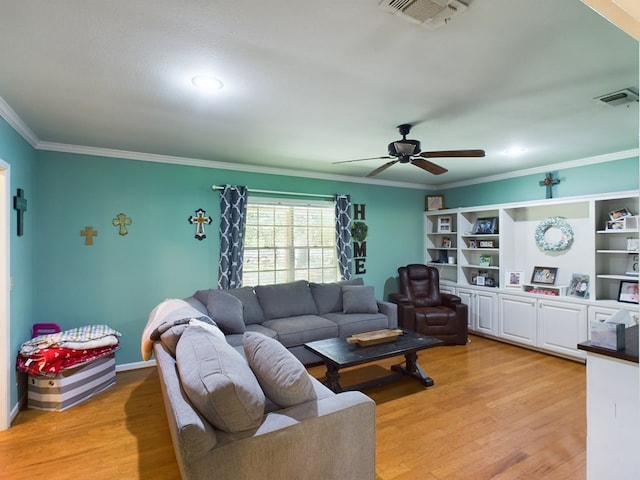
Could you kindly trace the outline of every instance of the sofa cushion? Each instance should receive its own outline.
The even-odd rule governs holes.
[[[278,341],[256,332],[245,332],[243,339],[243,347],[246,358],[266,396],[279,406],[286,408],[313,400],[317,397],[310,377],[302,363]]]
[[[279,341],[286,347],[291,347],[300,345],[309,342],[338,336],[338,326],[333,322],[324,318],[314,315],[298,316],[264,321],[263,326],[277,332]]]
[[[193,405],[214,427],[227,432],[237,432],[255,428],[260,425],[264,414],[266,399],[255,376],[242,355],[224,341],[200,326],[189,326],[182,335],[176,348],[176,361],[182,385],[186,394]]]
[[[339,329],[338,336],[350,336],[354,334],[363,333],[381,329],[390,328],[388,317],[382,313],[369,314],[359,313],[353,313],[347,314],[340,312],[332,312],[324,315],[324,317],[336,323]]]
[[[206,305],[209,316],[215,321],[222,331],[226,334],[244,333],[246,329],[243,317],[243,305],[239,299],[223,290],[214,289],[199,291],[193,296]]]
[[[350,286],[341,286],[343,297],[343,313],[378,313],[378,308],[375,296],[374,286]]]
[[[343,310],[341,285],[363,285],[363,280],[359,276],[358,278],[331,283],[310,283],[309,285],[313,298],[318,310],[318,314],[321,315],[331,312],[340,312]]]
[[[181,336],[189,325],[198,325],[210,331],[215,335],[224,340],[224,334],[216,325],[212,320],[207,317],[201,317],[197,319],[186,319],[168,324],[164,323],[157,328],[152,334],[152,338],[156,338],[154,336],[157,331],[158,338],[167,348],[174,357],[176,356],[176,350],[177,344]]]
[[[303,280],[295,282],[280,284],[261,286],[256,286],[255,291],[263,311],[266,319],[272,319],[306,315],[317,315],[317,309],[307,282]]]
[[[225,292],[237,298],[241,301],[243,308],[243,317],[245,325],[256,324],[262,323],[265,319],[265,317],[257,297],[254,291],[253,287],[242,287],[238,288],[225,290]]]

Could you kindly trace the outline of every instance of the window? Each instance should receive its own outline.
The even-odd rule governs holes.
[[[243,272],[243,285],[247,286],[282,283],[303,279],[312,282],[330,282],[338,280],[334,207],[332,202],[295,202],[275,201],[267,199],[251,199],[247,207]]]

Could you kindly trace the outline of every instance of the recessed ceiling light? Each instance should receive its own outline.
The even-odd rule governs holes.
[[[201,89],[208,91],[213,91],[222,89],[223,85],[222,81],[216,77],[204,75],[193,76],[192,81],[193,85]]]

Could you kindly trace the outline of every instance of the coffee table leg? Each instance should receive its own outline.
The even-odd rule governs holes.
[[[326,364],[327,368],[325,376],[325,385],[335,393],[339,393],[343,391],[341,386],[339,384],[339,377],[338,368],[331,364]]]
[[[426,387],[434,386],[434,380],[425,373],[417,363],[417,353],[413,352],[405,354],[405,365],[400,364],[391,366],[392,371],[393,370],[412,377],[416,379]]]

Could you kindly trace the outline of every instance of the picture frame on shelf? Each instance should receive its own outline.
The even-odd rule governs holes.
[[[555,284],[558,268],[556,267],[549,267],[535,266],[532,273],[531,282],[529,282],[533,284],[548,285],[553,285]]]
[[[638,304],[639,295],[638,294],[638,281],[628,281],[624,280],[620,282],[618,297],[618,302]]]
[[[440,210],[444,209],[444,195],[425,195],[425,211],[431,211]]]
[[[625,271],[625,275],[639,277],[639,269],[640,255],[637,253],[631,253],[628,255],[627,262]]]
[[[569,296],[571,296],[585,299],[589,298],[589,289],[590,279],[589,275],[583,274],[573,274],[567,292]]]
[[[441,244],[442,248],[451,248],[452,246],[452,242],[450,237],[442,237],[442,241]]]
[[[479,275],[475,277],[475,285],[481,286],[485,286],[486,277]]]
[[[440,233],[450,233],[453,231],[452,226],[452,217],[450,216],[440,216],[442,217],[438,217],[437,228],[437,232]]]
[[[483,254],[484,255],[480,255],[479,260],[479,266],[483,267],[487,267],[491,265],[491,255],[487,255]]]
[[[470,240],[469,243],[469,248],[477,248],[477,241],[475,240]]]
[[[609,213],[609,216],[610,220],[618,220],[623,217],[628,216],[632,216],[632,215],[631,211],[627,208],[622,208],[620,209],[614,210]]]
[[[521,288],[523,284],[522,279],[523,281],[524,275],[524,271],[508,270],[505,273],[505,287],[512,288]]]
[[[496,242],[493,240],[479,240],[479,248],[496,248]]]
[[[473,233],[482,235],[483,234],[498,234],[498,217],[483,217],[475,220],[474,227]]]

